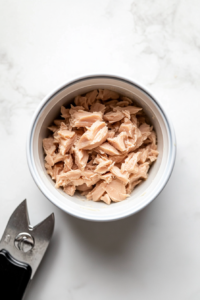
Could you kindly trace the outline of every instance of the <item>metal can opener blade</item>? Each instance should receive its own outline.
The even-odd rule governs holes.
[[[53,233],[55,220],[54,218],[54,214],[52,214],[36,226],[32,227],[30,224],[26,200],[24,200],[14,211],[9,220],[0,242],[0,283],[3,288],[4,286],[5,295],[4,299],[11,299],[20,300],[22,299],[27,286],[29,282],[33,277],[47,249]]]

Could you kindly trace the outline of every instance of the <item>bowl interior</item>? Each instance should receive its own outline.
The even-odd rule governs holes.
[[[81,218],[93,220],[111,220],[124,217],[138,211],[152,201],[166,182],[167,170],[169,166],[171,143],[169,128],[166,117],[162,110],[153,98],[144,90],[136,84],[122,79],[115,78],[104,76],[98,76],[96,77],[89,77],[74,81],[64,86],[46,98],[37,113],[30,137],[30,151],[31,171],[36,182],[43,193],[56,205],[65,211],[71,214]],[[47,137],[49,133],[47,128],[59,114],[61,105],[68,106],[73,100],[75,96],[88,92],[97,88],[106,89],[110,89],[115,91],[134,100],[134,102],[141,106],[151,121],[157,134],[159,156],[157,160],[150,169],[148,179],[137,187],[135,189],[129,198],[122,202],[118,203],[113,203],[109,206],[101,202],[94,202],[86,200],[86,198],[77,193],[71,198],[60,189],[56,189],[52,180],[47,174],[44,165],[44,155],[42,145],[43,138]]]

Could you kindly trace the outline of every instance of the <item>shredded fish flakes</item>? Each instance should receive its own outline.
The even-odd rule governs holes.
[[[48,138],[43,139],[43,147],[45,155],[45,167],[47,172],[55,182],[55,188],[62,187],[64,192],[71,196],[77,191],[83,195],[89,200],[95,201],[102,201],[107,204],[123,201],[129,196],[135,187],[147,179],[149,169],[158,156],[156,138],[156,134],[149,122],[147,117],[140,107],[134,106],[131,99],[124,97],[113,91],[100,89],[94,90],[84,95],[77,96],[74,100],[75,105],[70,108],[61,107],[61,114],[60,119],[54,120],[53,124],[48,128],[51,133]]]

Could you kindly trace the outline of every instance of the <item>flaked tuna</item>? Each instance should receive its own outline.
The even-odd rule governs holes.
[[[94,90],[86,94],[86,98],[87,98],[88,105],[92,105],[95,101],[98,94],[98,91],[96,90]]]
[[[81,106],[84,107],[85,110],[89,110],[88,101],[87,97],[77,96],[74,101],[77,106]]]
[[[151,163],[155,161],[156,160],[159,153],[156,149],[155,151],[154,149],[156,145],[151,144],[151,146],[150,144],[147,148],[149,149],[148,154],[148,158],[151,162]]]
[[[107,204],[110,205],[111,204],[111,200],[108,194],[106,193],[102,196],[101,196],[100,200],[101,200]]]
[[[64,163],[64,167],[63,172],[67,172],[71,170],[72,170],[73,163],[73,159],[71,154],[67,154],[69,155],[65,155]]]
[[[138,153],[130,153],[127,158],[126,158],[124,163],[123,163],[121,168],[122,172],[125,172],[126,171],[130,173],[137,173],[138,171],[138,163],[137,163],[140,158],[141,152],[136,152]]]
[[[70,149],[73,145],[75,141],[76,137],[76,135],[73,131],[73,135],[74,136],[70,137],[72,135],[67,136],[69,137],[61,138],[59,140],[59,150],[62,155],[66,154]]]
[[[88,200],[99,201],[102,196],[103,195],[105,191],[105,187],[107,184],[105,182],[101,181],[99,181],[93,189],[87,194],[87,198]]]
[[[91,91],[83,95],[76,96],[75,101],[75,106],[71,105],[71,108],[61,107],[61,117],[53,121],[53,124],[49,128],[51,136],[43,140],[43,146],[45,158],[45,167],[47,172],[55,182],[57,188],[62,187],[64,192],[73,197],[76,190],[90,200],[95,201],[102,201],[107,204],[123,201],[131,194],[135,187],[147,179],[149,169],[158,156],[156,136],[153,126],[149,125],[149,119],[142,110],[142,108],[134,106],[132,100],[127,97],[124,97],[112,91],[99,89]]]
[[[130,114],[135,114],[142,110],[143,109],[135,106],[128,106],[124,107],[116,106],[117,107],[113,107],[113,111],[120,111],[122,112],[126,110],[127,112],[128,110]]]
[[[83,191],[81,192],[89,191],[93,188],[92,187],[88,187],[84,182],[82,185],[78,185],[77,188],[78,191]]]
[[[118,150],[115,149],[117,148],[115,148],[110,144],[107,142],[106,142],[102,144],[96,149],[98,149],[104,153],[105,153],[112,156],[114,155],[118,155],[120,154]]]
[[[135,138],[129,138],[125,141],[126,149],[127,153],[132,152],[134,150],[135,150],[137,138],[135,134],[134,137]]]
[[[113,91],[105,89],[104,90],[100,89],[99,88],[99,93],[97,97],[97,99],[104,101],[111,99],[113,99],[114,100],[119,98],[119,94]]]
[[[129,105],[134,103],[133,102],[130,98],[129,98],[125,96],[122,96],[121,99],[122,101],[126,101]]]
[[[75,134],[75,132],[68,130],[68,128],[66,124],[62,123],[61,122],[60,130],[57,132],[58,136],[58,140],[60,136],[61,138],[65,139],[71,139]]]
[[[102,121],[102,113],[100,112],[89,112],[81,110],[77,110],[79,111],[75,111],[71,116],[70,123],[72,127],[78,127],[76,128],[83,127],[89,127],[93,125],[96,121]]]
[[[114,106],[115,107],[118,102],[118,100],[112,100],[104,102],[104,104],[107,108],[108,106],[112,108]]]
[[[143,179],[147,179],[148,175],[147,173],[149,169],[150,166],[149,163],[146,162],[146,163],[139,165],[138,164],[138,169],[137,173],[131,174],[129,178],[129,180],[131,183],[135,181],[136,181],[141,178]]]
[[[81,170],[77,169],[79,170],[72,170],[66,173],[63,173],[59,175],[57,175],[56,182],[56,188],[57,188],[61,186],[66,186],[70,184],[73,180],[76,180],[80,179],[82,173]]]
[[[82,173],[82,177],[84,181],[85,184],[89,187],[90,187],[96,184],[100,179],[100,178],[99,174],[96,173],[90,170],[84,170]]]
[[[123,154],[115,156],[109,156],[109,160],[110,158],[114,163],[115,161],[115,165],[116,163],[120,163],[124,162],[126,157],[127,157],[127,153],[126,153],[124,154]]]
[[[108,130],[107,138],[113,138],[115,135],[115,131],[113,130]]]
[[[92,105],[90,109],[90,112],[100,112],[104,113],[106,108],[105,105],[104,105],[100,103],[97,102],[93,104]]]
[[[108,194],[111,199],[115,202],[119,202],[124,200],[130,195],[126,194],[126,189],[124,183],[118,179],[115,179],[110,183],[105,186],[105,190]]]
[[[85,167],[87,163],[89,156],[88,152],[87,151],[78,149],[75,147],[74,151],[75,157],[75,161],[76,165],[80,168],[78,169],[84,170]]]
[[[65,193],[71,196],[73,196],[76,190],[76,189],[75,185],[67,185],[69,186],[65,186],[64,189],[63,189]]]
[[[58,162],[64,161],[66,157],[66,155],[62,155],[61,153],[53,153],[51,156],[48,152],[45,158],[45,161],[51,166],[52,166]]]
[[[146,139],[150,136],[152,128],[148,124],[144,123],[144,124],[140,126],[140,127],[136,129],[136,133],[137,139],[136,144],[134,150],[135,150],[141,146],[142,146],[142,145]]]
[[[45,163],[45,167],[48,175],[49,174],[52,178],[53,174],[53,170],[51,165],[49,165],[46,161]]]
[[[105,159],[107,160],[102,160],[98,165],[95,170],[96,173],[103,174],[109,171],[110,171],[110,170],[113,165],[113,164],[112,160]]]
[[[124,114],[120,111],[119,110],[114,112],[113,111],[109,112],[104,115],[104,120],[107,121],[112,124],[113,123],[114,123],[123,119],[124,118]]]
[[[54,133],[57,131],[58,131],[59,127],[55,125],[52,125],[47,128]]]
[[[93,149],[97,147],[105,141],[107,137],[108,128],[107,128],[105,123],[104,122],[96,121],[82,136],[79,141],[77,145],[78,148],[88,150]]]
[[[139,159],[138,163],[142,164],[145,163],[148,157],[149,149],[147,146],[146,148],[144,148],[140,149],[141,154]]]
[[[142,180],[138,180],[133,182],[128,183],[127,187],[126,188],[126,193],[130,195],[136,186],[142,182]]]
[[[100,179],[104,180],[106,183],[109,183],[113,180],[114,176],[111,172],[108,172],[108,173],[101,175],[100,174]]]
[[[67,109],[63,106],[61,106],[61,117],[67,119],[65,118],[69,118],[70,117],[69,110],[70,109]]]
[[[157,150],[156,140],[156,136],[155,131],[152,131],[150,135],[148,137],[149,141],[150,140],[152,144],[152,146],[156,146],[155,147],[151,147],[155,150]]]
[[[124,132],[126,132],[128,137],[133,138],[135,136],[136,126],[132,124],[132,122],[127,118],[125,118],[124,121],[125,122],[121,124],[119,128],[119,133]]]
[[[56,126],[60,126],[61,124],[62,122],[63,124],[63,120],[58,119],[53,121]]]
[[[56,164],[52,167],[53,172],[52,173],[52,179],[55,180],[56,180],[57,175],[59,175],[62,171],[64,167],[64,163],[62,162],[60,162]]]
[[[51,155],[55,152],[56,148],[56,145],[54,143],[54,138],[50,137],[48,138],[43,139],[43,148],[46,154],[50,154]]]
[[[120,180],[126,185],[129,181],[129,173],[126,171],[122,172],[117,166],[112,166],[110,170],[110,171],[114,176]]]
[[[109,138],[107,139],[110,144],[115,148],[120,151],[125,151],[126,149],[125,141],[126,141],[128,137],[126,133],[125,132],[121,132],[118,136],[113,138]]]

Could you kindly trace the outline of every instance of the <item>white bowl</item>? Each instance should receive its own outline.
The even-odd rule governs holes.
[[[175,160],[176,150],[176,143],[174,131],[171,123],[159,103],[151,93],[140,84],[130,79],[114,75],[89,75],[72,80],[59,87],[43,99],[35,113],[32,121],[28,137],[27,148],[27,153],[28,163],[32,176],[39,188],[49,200],[64,211],[72,215],[83,219],[97,221],[106,221],[120,219],[135,213],[142,209],[158,196],[166,184],[172,172]],[[42,145],[42,139],[48,135],[47,128],[58,115],[60,110],[61,105],[66,105],[73,101],[76,95],[82,94],[97,88],[113,90],[132,99],[142,107],[144,111],[149,117],[156,131],[157,135],[159,155],[157,160],[150,169],[148,179],[136,188],[132,193],[130,197],[123,201],[118,203],[113,203],[109,206],[103,203],[89,201],[76,193],[72,198],[66,194],[60,189],[56,189],[52,180],[46,172],[44,165],[44,157]]]

